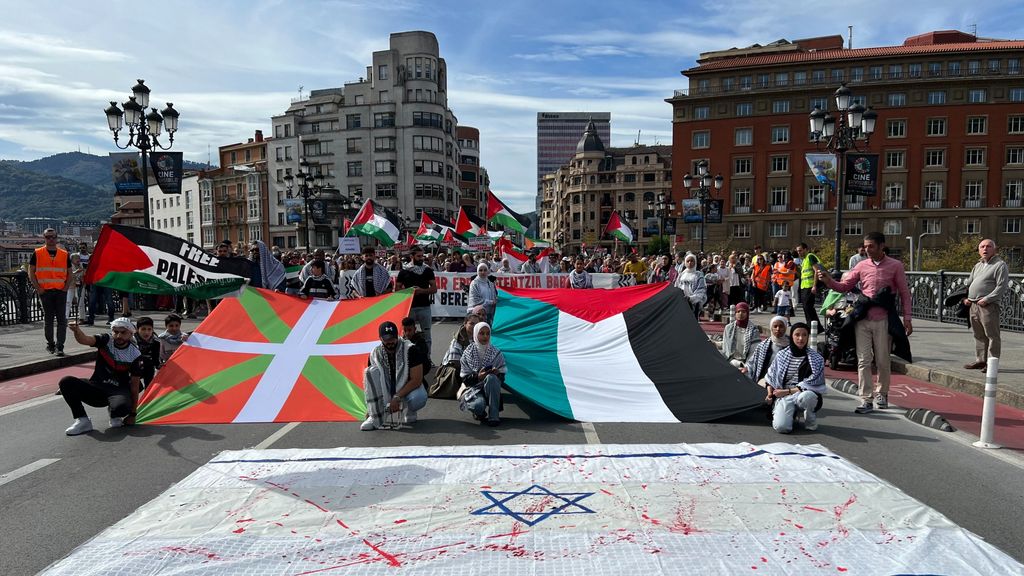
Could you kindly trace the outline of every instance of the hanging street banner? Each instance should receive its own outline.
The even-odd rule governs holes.
[[[698,223],[702,221],[701,208],[699,199],[683,199],[682,202],[683,213],[684,217],[683,218],[685,223]]]
[[[848,154],[846,155],[845,178],[845,194],[857,196],[878,196],[879,154],[866,153]]]
[[[115,189],[115,194],[129,194],[141,193],[144,189],[140,162],[138,153],[128,152],[130,153],[110,153],[113,181]]]
[[[301,223],[303,220],[303,200],[300,198],[286,198],[284,201],[286,220],[287,224]]]
[[[836,181],[837,167],[836,155],[827,153],[805,153],[805,159],[813,174],[819,183],[830,186],[834,191],[837,185]]]
[[[724,211],[724,200],[720,199],[711,199],[707,201],[706,206],[705,223],[710,224],[721,224]]]
[[[155,152],[150,154],[149,159],[151,170],[156,177],[156,182],[164,194],[180,194],[182,190],[183,156],[183,152]]]

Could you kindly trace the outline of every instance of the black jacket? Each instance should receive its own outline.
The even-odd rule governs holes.
[[[871,307],[878,306],[885,308],[888,314],[888,331],[892,340],[892,354],[912,363],[913,359],[909,339],[896,309],[895,297],[888,286],[872,299],[862,294],[858,296],[854,303],[853,311],[846,319],[840,330],[839,347],[843,349],[856,346],[856,340],[854,328],[856,322],[866,317],[868,311]],[[909,306],[909,302],[903,304]]]

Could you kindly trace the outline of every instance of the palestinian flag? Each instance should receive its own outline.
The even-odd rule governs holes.
[[[608,224],[605,231],[605,235],[610,235],[628,244],[634,243],[635,236],[631,228],[624,222],[620,218],[617,212],[612,211]]]
[[[236,290],[250,278],[252,262],[244,258],[219,258],[207,252],[201,247],[174,236],[150,229],[105,223],[86,272],[84,283],[106,287],[125,293],[170,295],[177,294],[199,299],[214,298]]]
[[[344,218],[343,221],[342,232],[342,236],[348,236],[348,233],[352,226],[352,221],[348,218]]]
[[[665,283],[606,290],[555,290],[499,289],[493,336],[494,345],[504,352],[508,368],[506,383],[515,392],[561,416],[579,421],[600,422],[707,422],[762,406],[765,392],[727,362],[703,332],[677,289]]]
[[[474,237],[482,235],[486,233],[486,222],[473,215],[469,214],[464,207],[461,207],[455,224],[455,232],[464,236],[470,237]]]
[[[548,248],[552,245],[548,242],[534,239],[524,236],[524,246],[527,250],[531,250],[537,248]]]
[[[384,207],[374,203],[372,199],[367,199],[352,223],[349,233],[376,238],[383,246],[392,247],[399,239],[401,226],[400,219],[392,212]]]
[[[487,208],[487,222],[494,223],[504,228],[514,230],[524,235],[526,230],[522,223],[523,217],[510,209],[495,196],[492,192],[488,191]]]
[[[168,361],[141,398],[137,416],[140,423],[169,424],[318,421],[357,421],[366,417],[362,380],[370,351],[379,344],[378,324],[389,320],[399,325],[411,307],[412,289],[382,296],[335,302],[316,300],[308,301],[262,289],[246,288],[239,298],[224,299]]]
[[[502,238],[496,245],[496,249],[503,258],[508,258],[511,269],[518,272],[524,263],[528,261],[528,254],[517,247],[508,238]],[[546,248],[538,253],[536,261],[540,266],[543,273],[548,273],[550,269],[549,255],[553,252],[550,248]]]
[[[467,239],[458,234],[454,233],[452,229],[447,229],[442,241],[444,244],[453,248],[457,251],[462,253],[475,252],[476,250],[469,245]]]
[[[285,277],[286,287],[297,289],[301,288],[302,284],[299,278],[303,265],[285,266]]]

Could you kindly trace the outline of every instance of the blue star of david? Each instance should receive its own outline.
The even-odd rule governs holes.
[[[578,503],[584,499],[594,494],[593,492],[585,493],[555,493],[537,484],[520,491],[496,491],[484,490],[480,493],[493,503],[470,513],[474,515],[506,515],[531,527],[544,520],[554,515],[571,514],[592,514],[596,512]],[[522,496],[533,497],[538,496],[542,497],[547,496],[557,500],[548,508],[541,511],[517,510],[515,500]]]

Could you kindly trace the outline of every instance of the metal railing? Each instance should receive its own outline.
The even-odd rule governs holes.
[[[966,319],[956,317],[953,308],[946,308],[942,304],[947,296],[966,289],[968,273],[937,271],[939,272],[907,272],[907,279],[911,295],[912,317],[946,323],[966,325]],[[1024,332],[1024,274],[1011,274],[1008,288],[1000,300],[1000,326],[1002,330]]]
[[[44,320],[42,306],[35,291],[29,282],[27,272],[20,271],[12,273],[0,273],[0,326],[29,323]]]
[[[806,205],[806,210],[809,211],[819,212],[824,211],[825,207],[824,203],[811,203]]]

